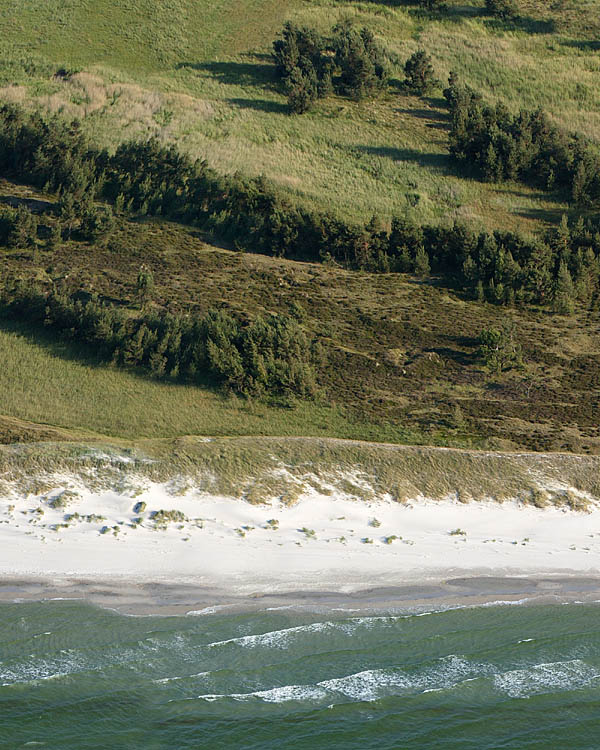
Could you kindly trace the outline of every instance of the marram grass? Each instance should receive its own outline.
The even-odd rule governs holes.
[[[174,496],[191,490],[237,497],[252,503],[279,501],[292,505],[302,493],[314,491],[324,494],[342,494],[359,502],[385,498],[401,503],[426,498],[437,500],[449,498],[463,502],[516,500],[536,507],[557,506],[585,512],[600,499],[600,458],[565,454],[497,453],[428,447],[400,446],[317,438],[207,438],[188,438],[115,444],[41,443],[0,447],[0,474],[5,494],[18,485],[19,490],[40,494],[48,492],[58,484],[79,488],[135,492],[135,487],[148,481],[166,483]]]

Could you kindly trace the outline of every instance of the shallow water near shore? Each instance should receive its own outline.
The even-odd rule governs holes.
[[[0,603],[0,747],[97,748],[389,748],[596,748],[600,737],[600,604],[492,605],[432,611],[371,614],[291,606],[255,612],[228,614],[227,609],[209,608],[196,615],[130,617],[80,601]]]

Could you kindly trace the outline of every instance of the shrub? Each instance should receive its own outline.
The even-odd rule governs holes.
[[[510,20],[516,18],[518,14],[518,9],[515,0],[486,0],[486,12],[490,15],[497,17],[503,20]]]
[[[359,99],[374,95],[386,85],[388,76],[385,54],[377,43],[371,31],[365,28],[358,30],[348,23],[337,24],[329,37],[323,37],[313,29],[286,23],[282,32],[282,38],[273,42],[273,55],[278,73],[286,89],[290,111],[301,114],[309,110],[316,99],[327,96],[333,92]]]
[[[419,50],[412,55],[406,62],[404,68],[406,77],[404,82],[406,87],[412,92],[419,95],[426,95],[439,85],[438,79],[436,79],[431,59],[424,50]]]
[[[483,330],[479,337],[480,344],[479,353],[486,366],[492,372],[498,372],[522,365],[521,348],[516,338],[514,329],[509,326],[505,326],[501,330],[492,328]]]
[[[186,516],[182,511],[174,509],[172,510],[162,510],[152,512],[150,516],[153,521],[160,524],[171,522],[182,522],[186,520]]]
[[[313,72],[304,72],[298,67],[294,67],[286,79],[286,87],[288,94],[288,106],[291,112],[297,114],[302,114],[308,111],[318,96],[318,86],[316,77]]]

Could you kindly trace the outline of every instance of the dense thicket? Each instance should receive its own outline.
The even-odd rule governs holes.
[[[484,178],[494,181],[516,180],[546,189],[558,188],[565,189],[576,203],[591,203],[600,200],[600,157],[597,147],[577,134],[569,133],[553,125],[543,111],[512,113],[503,105],[489,106],[484,103],[481,96],[461,84],[453,74],[445,94],[451,110],[452,122],[450,137],[450,154],[465,167],[475,167]]]
[[[116,212],[161,215],[196,225],[236,245],[239,249],[300,260],[334,262],[348,268],[382,272],[397,271],[427,276],[430,272],[444,276],[446,282],[465,289],[472,295],[498,304],[531,303],[551,305],[560,311],[569,311],[564,299],[570,295],[586,305],[596,304],[598,293],[600,235],[593,223],[580,221],[570,225],[565,222],[541,239],[530,239],[506,232],[475,233],[462,226],[418,226],[406,219],[395,218],[386,228],[375,218],[366,225],[352,225],[324,213],[312,212],[294,205],[262,179],[244,179],[238,175],[227,177],[218,175],[203,162],[194,162],[173,147],[164,147],[156,141],[124,143],[113,155],[88,147],[77,129],[8,104],[0,110],[0,172],[44,186],[50,184],[65,196],[70,189],[87,196],[96,194],[114,203]],[[59,149],[61,139],[81,182],[74,183],[72,175],[64,175],[61,163],[47,157]],[[463,91],[456,84],[447,91],[449,99],[463,97]],[[0,231],[11,232],[11,227],[0,222]],[[469,102],[477,99],[468,93]]]
[[[168,314],[132,318],[116,307],[103,304],[93,297],[85,299],[80,295],[70,296],[55,290],[46,292],[40,285],[19,281],[7,283],[0,296],[2,312],[36,324],[43,324],[63,336],[83,343],[104,359],[120,365],[141,368],[157,376],[204,383],[208,379],[247,395],[309,396],[314,392],[315,382],[312,360],[312,345],[301,326],[295,319],[285,316],[271,316],[261,317],[245,325],[224,311],[210,311],[204,316],[181,317]]]
[[[387,84],[388,74],[384,52],[376,42],[371,31],[366,28],[356,29],[347,23],[338,24],[327,37],[319,34],[312,28],[300,27],[288,22],[282,32],[282,37],[273,43],[273,54],[278,74],[288,93],[288,103],[293,112],[302,113],[308,110],[315,99],[327,96],[332,92],[358,99],[374,95]]]

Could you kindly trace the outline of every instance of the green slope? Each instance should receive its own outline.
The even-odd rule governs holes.
[[[556,222],[567,208],[562,196],[510,185],[496,186],[460,176],[447,158],[447,118],[440,91],[430,99],[402,95],[402,62],[420,46],[431,52],[438,77],[444,82],[450,70],[458,70],[466,81],[491,99],[503,100],[511,109],[544,107],[564,126],[600,140],[600,91],[595,83],[600,67],[596,44],[600,29],[600,0],[565,0],[552,4],[536,0],[520,0],[521,20],[508,25],[482,15],[483,0],[466,5],[460,0],[450,0],[444,13],[428,15],[411,3],[385,2],[239,0],[234,3],[184,0],[76,1],[54,0],[0,0],[5,50],[0,66],[0,98],[31,102],[82,120],[94,139],[113,147],[124,138],[154,134],[206,159],[219,170],[266,174],[304,204],[332,210],[347,218],[410,212],[420,221],[435,222],[459,219],[481,226],[535,231],[546,222]],[[343,15],[372,28],[394,59],[391,90],[376,101],[359,104],[336,97],[320,102],[312,114],[290,118],[269,57],[271,43],[287,17],[325,31]],[[62,65],[82,72],[68,79],[53,76]]]

